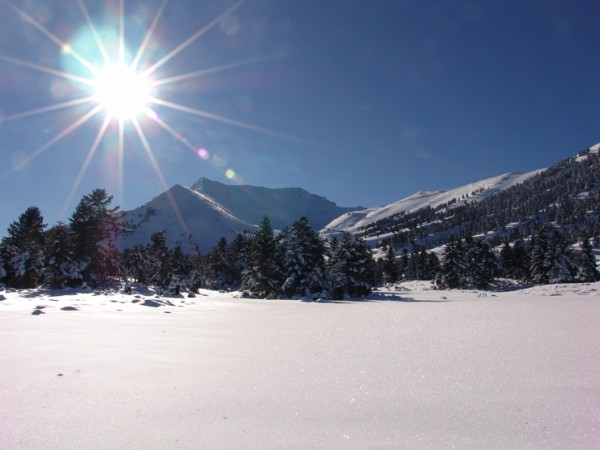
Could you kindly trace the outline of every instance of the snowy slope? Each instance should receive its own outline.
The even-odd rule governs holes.
[[[351,210],[363,209],[359,207],[353,208],[341,207],[323,197],[308,192],[300,188],[269,188],[246,185],[228,185],[204,178],[200,178],[191,188],[197,192],[207,195],[226,208],[237,217],[246,222],[256,224],[260,223],[265,215],[269,217],[274,228],[281,229],[290,225],[301,217],[306,217],[313,228],[319,230],[335,218]]]
[[[456,200],[458,205],[462,202],[475,202],[491,196],[503,190],[520,183],[545,169],[541,169],[525,173],[509,173],[472,183],[447,191],[436,191],[432,192],[422,191],[398,201],[384,206],[346,213],[326,225],[322,232],[324,236],[335,234],[345,230],[353,234],[360,228],[395,214],[413,212],[421,208],[430,207],[434,208],[440,205]]]
[[[256,230],[254,226],[239,219],[226,209],[207,196],[180,185],[176,185],[159,195],[146,204],[133,210],[126,212],[122,221],[129,232],[120,237],[119,248],[126,248],[150,242],[150,237],[154,232],[166,230],[167,244],[172,247],[180,243],[185,251],[193,250],[195,242],[199,247],[200,251],[205,253],[214,247],[221,237],[225,237],[230,241],[240,232]]]

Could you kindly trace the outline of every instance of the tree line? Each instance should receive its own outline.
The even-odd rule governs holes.
[[[494,249],[486,239],[469,237],[462,239],[450,235],[445,245],[440,259],[434,252],[429,252],[413,243],[414,247],[411,255],[405,248],[399,258],[395,254],[394,248],[390,243],[386,249],[385,256],[378,261],[383,283],[392,283],[409,280],[432,280],[437,288],[444,289],[466,288],[489,289],[501,278],[537,284],[547,284],[581,282],[594,282],[600,280],[593,249],[597,243],[595,239],[582,239],[577,247],[570,245],[564,234],[555,226],[538,224],[536,230],[527,242],[521,238],[513,242],[506,240],[499,249]]]
[[[398,256],[393,245],[388,244],[382,257],[375,261],[371,248],[360,239],[346,233],[329,241],[324,240],[303,217],[279,232],[274,231],[267,216],[254,234],[238,234],[230,243],[223,237],[208,254],[185,253],[180,245],[169,248],[164,231],[154,232],[148,244],[139,245],[119,251],[116,245],[121,229],[119,208],[111,206],[113,198],[100,188],[83,197],[67,223],[60,223],[48,229],[38,207],[30,207],[9,227],[7,235],[0,243],[0,283],[16,288],[33,288],[43,285],[54,288],[86,284],[92,287],[137,283],[152,285],[165,292],[186,290],[194,292],[201,287],[212,289],[240,289],[249,295],[262,298],[273,297],[341,298],[367,296],[376,285],[409,280],[432,280],[439,289],[468,288],[486,289],[492,287],[498,278],[508,278],[537,284],[598,281],[599,277],[592,248],[596,243],[587,238],[581,240],[576,249],[559,227],[538,222],[530,239],[519,237],[513,241],[506,240],[496,249],[484,238],[449,236],[440,256],[413,241],[411,254],[405,247]]]
[[[241,289],[249,295],[260,297],[314,297],[337,298],[364,296],[370,293],[376,282],[376,267],[370,247],[346,233],[340,239],[325,243],[304,217],[278,233],[274,231],[269,220],[266,216],[255,234],[240,234],[230,243],[223,237],[208,254],[185,253],[179,245],[169,249],[164,231],[155,232],[148,243],[119,251],[115,244],[121,231],[119,207],[111,207],[113,198],[103,189],[97,189],[81,199],[68,223],[59,223],[48,230],[41,212],[38,207],[29,207],[8,229],[7,236],[0,242],[0,283],[16,288],[33,288],[43,285],[53,288],[85,285],[99,287],[117,283],[139,283],[153,285],[164,291],[198,290],[201,286],[212,289]]]

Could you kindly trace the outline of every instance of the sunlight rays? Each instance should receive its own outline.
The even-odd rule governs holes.
[[[53,111],[69,108],[74,106],[92,102],[94,97],[90,96],[88,97],[84,97],[51,105],[30,110],[23,112],[5,116],[0,117],[0,123],[7,121],[15,120],[41,114],[44,114]]]
[[[46,36],[59,47],[62,51],[67,53],[73,57],[93,74],[96,72],[96,67],[72,49],[69,44],[61,40],[51,32],[37,20],[9,1],[5,0],[8,5],[14,10],[29,24],[33,26]]]
[[[315,144],[294,136],[177,103],[163,98],[159,89],[173,85],[179,82],[278,58],[279,54],[257,56],[185,73],[166,75],[152,80],[152,75],[218,25],[243,4],[245,0],[236,1],[215,17],[154,62],[145,61],[147,49],[151,44],[168,2],[163,0],[155,11],[138,48],[130,54],[126,50],[126,31],[125,0],[118,0],[117,37],[113,47],[107,44],[83,0],[75,0],[91,38],[101,56],[104,65],[94,65],[67,42],[55,34],[41,22],[12,3],[6,0],[7,4],[26,22],[55,44],[65,56],[73,58],[89,72],[90,76],[77,75],[11,56],[0,54],[0,60],[5,62],[77,83],[84,92],[83,96],[28,110],[0,116],[0,123],[16,120],[90,104],[92,108],[75,119],[58,133],[13,167],[4,177],[21,169],[96,116],[103,112],[104,116],[99,126],[94,125],[95,135],[67,197],[65,209],[76,193],[107,135],[113,132],[116,139],[115,171],[119,203],[123,200],[125,169],[125,151],[126,135],[133,131],[144,150],[145,155],[163,190],[168,191],[167,182],[144,129],[150,122],[158,125],[160,131],[192,151],[202,159],[207,160],[208,151],[192,143],[165,119],[157,114],[156,109],[165,108],[258,133],[311,146]],[[147,83],[149,89],[129,111],[121,113],[111,102],[118,106],[143,83]],[[171,206],[182,226],[187,229],[176,204],[170,197]],[[226,176],[236,173],[231,167],[222,168]],[[111,131],[110,124],[115,123],[115,130]],[[115,75],[109,72],[114,69]]]
[[[86,156],[86,158],[80,169],[71,189],[64,203],[59,217],[64,217],[76,192],[79,187],[96,152],[107,130],[110,123],[110,118],[107,117],[101,126]]]
[[[81,11],[92,34],[95,42],[103,58],[105,64],[110,64],[110,58],[107,52],[105,47],[101,41],[97,30],[90,16],[88,11],[83,2],[83,0],[77,0],[79,6]]]
[[[5,55],[0,54],[0,60],[2,60],[13,64],[32,69],[51,75],[52,75],[80,83],[89,86],[93,86],[93,80],[50,68],[45,66],[39,65],[34,63],[30,63],[16,58]]]
[[[160,67],[170,60],[202,36],[216,25],[220,23],[224,18],[243,4],[246,0],[240,0],[215,18],[210,22],[187,39],[153,65],[143,72],[144,76],[147,76],[153,73]]]
[[[138,120],[134,118],[132,121],[134,127],[138,135],[149,160],[166,194],[171,207],[173,210],[180,225],[186,234],[190,235],[189,229],[180,211],[179,207],[173,198],[171,193],[168,189],[166,181],[149,143],[141,126]]]
[[[136,70],[141,59],[146,49],[150,42],[152,36],[153,36],[159,21],[167,4],[167,0],[163,0],[163,1],[156,13],[149,28],[148,29],[140,46],[131,64],[131,69]]]

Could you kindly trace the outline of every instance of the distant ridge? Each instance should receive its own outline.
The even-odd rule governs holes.
[[[259,224],[265,215],[269,217],[274,228],[281,229],[288,226],[301,217],[306,217],[313,228],[319,230],[334,219],[347,212],[364,209],[360,207],[341,207],[330,201],[324,197],[312,194],[300,188],[270,188],[247,185],[228,185],[201,177],[190,189],[208,196],[227,209],[244,222]]]
[[[420,191],[399,201],[380,207],[366,209],[359,211],[349,212],[335,219],[324,227],[321,233],[325,236],[335,235],[345,231],[355,233],[360,229],[383,219],[402,213],[413,212],[426,207],[434,208],[440,205],[454,201],[458,204],[466,202],[476,202],[492,196],[503,190],[520,183],[536,175],[546,169],[540,169],[525,173],[509,173],[475,182],[453,189],[445,191]]]

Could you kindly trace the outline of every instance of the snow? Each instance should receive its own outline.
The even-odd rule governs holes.
[[[0,368],[1,448],[529,448],[600,448],[600,353],[598,324],[600,320],[600,283],[544,286],[491,292],[469,291],[435,291],[425,282],[411,282],[379,293],[369,300],[329,302],[241,299],[236,294],[203,291],[195,297],[160,298],[148,290],[132,295],[75,291],[3,291],[0,303]],[[143,306],[145,299],[160,303],[158,307]],[[30,314],[38,306],[45,314]],[[78,310],[64,311],[68,305]]]
[[[201,252],[206,253],[212,249],[222,237],[233,240],[238,233],[255,230],[256,226],[242,221],[221,205],[208,196],[180,185],[175,185],[168,190],[159,195],[146,204],[140,207],[125,213],[122,220],[130,227],[134,228],[133,232],[122,236],[118,244],[121,249],[132,247],[137,244],[148,244],[153,233],[165,230],[168,246],[173,247],[179,242],[184,250],[191,253],[195,250],[193,244],[197,244]]]
[[[327,225],[321,233],[325,235],[335,234],[341,231],[347,231],[353,234],[361,228],[396,214],[413,212],[426,207],[436,207],[454,200],[459,201],[480,201],[510,187],[519,184],[546,169],[540,169],[525,173],[509,173],[472,183],[447,191],[420,191],[410,196],[396,202],[380,207],[350,212],[338,217]]]

